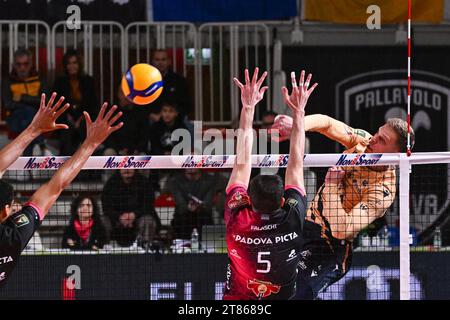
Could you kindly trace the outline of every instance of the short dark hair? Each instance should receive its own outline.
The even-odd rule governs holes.
[[[76,57],[79,68],[78,75],[81,75],[83,72],[83,63],[82,58],[78,51],[74,49],[70,49],[64,54],[63,59],[63,63],[64,71],[67,75],[68,74],[67,70],[67,66],[70,58],[75,57]]]
[[[389,127],[390,127],[397,133],[398,139],[398,143],[399,151],[402,152],[406,152],[407,150],[407,142],[408,130],[408,126],[407,122],[399,118],[389,118],[386,123]],[[414,131],[412,127],[410,127],[410,144],[411,150],[414,146],[415,142],[415,135]]]
[[[14,60],[19,57],[26,56],[30,58],[32,57],[32,54],[30,50],[23,48],[19,48],[14,52],[13,57]]]
[[[263,213],[270,213],[280,208],[281,200],[284,193],[284,189],[283,182],[280,176],[276,175],[258,175],[251,180],[249,185],[248,192],[253,208],[257,211]]]
[[[13,201],[14,195],[14,191],[13,186],[4,180],[0,178],[0,209],[2,209],[7,205],[11,205]]]

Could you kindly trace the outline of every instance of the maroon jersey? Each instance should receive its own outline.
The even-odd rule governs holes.
[[[268,214],[257,213],[252,210],[247,192],[246,187],[241,185],[234,185],[227,189],[225,209],[226,237],[229,260],[225,290],[223,299],[291,299],[295,293],[295,282],[297,274],[296,270],[303,244],[302,228],[306,212],[306,201],[305,192],[295,187],[287,186],[284,196],[285,201],[283,206],[275,212]]]

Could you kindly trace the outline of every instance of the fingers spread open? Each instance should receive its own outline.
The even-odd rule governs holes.
[[[304,85],[304,81],[305,71],[303,70],[302,69],[299,82],[299,86],[302,87]]]
[[[70,104],[68,103],[66,103],[62,108],[58,109],[55,113],[55,118],[57,118],[63,113],[70,107]]]
[[[318,83],[314,83],[312,87],[308,90],[308,94],[311,94],[318,85]]]
[[[51,108],[54,101],[57,95],[56,92],[53,92],[50,98],[48,103],[47,104],[47,108]]]
[[[106,103],[105,101],[102,106],[98,115],[97,119],[103,119],[105,114],[106,109],[108,105],[107,101]]]
[[[42,93],[40,103],[40,109],[43,109],[45,106],[45,101],[46,97],[45,93]]]
[[[109,122],[110,119],[114,113],[117,109],[117,105],[113,105],[108,112],[105,117],[105,119]]]
[[[57,102],[54,107],[51,107],[51,104],[50,107],[52,110],[53,111],[57,111],[58,109],[64,101],[65,99],[64,95],[63,97],[62,95],[59,100]]]
[[[253,77],[252,80],[252,85],[256,85],[259,71],[259,69],[257,66],[254,71]]]
[[[85,118],[87,124],[92,124],[92,121],[89,114],[85,111],[83,111],[83,114]]]
[[[295,72],[291,72],[291,79],[292,87],[295,88],[297,87],[297,82],[295,76]]]
[[[310,83],[311,77],[312,79],[312,74],[309,74],[306,80],[305,85],[304,84],[305,89],[308,89]]]
[[[249,74],[248,69],[244,69],[246,70],[244,71],[245,77],[246,85],[250,84]]]
[[[244,86],[243,85],[237,78],[233,78],[233,80],[237,86],[241,89],[243,89]]]
[[[108,121],[108,124],[111,126],[112,125],[122,116],[123,112],[118,112],[117,114]]]
[[[258,80],[257,85],[258,89],[261,86],[267,76],[267,75],[268,74],[266,70],[262,75],[260,79]]]
[[[111,127],[111,132],[117,131],[118,130],[123,126],[123,122],[121,122],[115,126]]]
[[[260,93],[261,96],[263,96],[265,92],[268,88],[268,86],[264,86],[266,87],[261,88]]]

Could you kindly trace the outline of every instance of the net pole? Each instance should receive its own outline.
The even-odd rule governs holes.
[[[400,219],[400,251],[400,300],[410,300],[410,246],[409,248],[410,242],[409,227],[410,223],[409,218],[410,175],[410,162],[408,157],[403,154],[400,157],[400,176],[399,181],[400,191],[399,189],[400,211],[399,215]]]
[[[408,127],[407,142],[407,156],[411,156],[411,139],[410,128],[411,130],[410,119],[411,119],[410,115],[411,109],[410,111],[411,97],[411,0],[408,0],[408,38],[407,42],[408,48],[408,78],[407,87],[408,85],[407,92],[408,93],[407,100],[407,123]]]

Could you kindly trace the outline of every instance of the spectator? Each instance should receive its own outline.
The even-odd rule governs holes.
[[[162,104],[161,115],[161,119],[150,127],[150,153],[154,155],[166,155],[170,154],[176,142],[172,141],[171,136],[173,131],[177,129],[187,129],[187,128],[180,118],[179,115],[178,106],[172,102],[167,101]]]
[[[130,246],[136,241],[142,246],[150,243],[159,231],[161,224],[153,205],[154,201],[154,194],[153,189],[147,179],[135,170],[122,169],[115,173],[105,184],[102,195],[102,203],[104,215],[109,218],[110,222],[109,232],[111,233],[111,240],[115,240],[121,246],[125,247]]]
[[[70,126],[68,130],[59,131],[60,137],[60,154],[64,156],[73,154],[85,137],[85,131],[82,111],[86,111],[90,114],[97,114],[99,103],[94,84],[94,79],[90,76],[84,73],[82,59],[80,55],[74,49],[66,52],[63,58],[64,75],[56,79],[54,85],[54,91],[65,97],[66,101],[71,104],[71,108],[63,115],[62,122]]]
[[[172,177],[169,182],[169,187],[173,194],[175,199],[176,207],[174,217],[172,221],[172,225],[175,237],[181,239],[190,239],[193,228],[197,229],[201,237],[201,230],[203,225],[213,224],[212,213],[212,204],[214,193],[216,189],[215,180],[211,175],[203,173],[200,169],[186,169],[183,172]]]
[[[98,206],[95,200],[90,196],[80,196],[75,198],[71,206],[71,214],[69,226],[65,229],[62,242],[62,248],[69,248],[75,250],[97,250],[102,248],[106,242],[106,233],[105,228],[100,218]]]
[[[148,113],[147,108],[140,107],[135,105],[128,100],[123,93],[121,88],[119,86],[118,93],[118,101],[119,111],[123,111],[122,120],[124,124],[120,131],[115,132],[108,138],[104,144],[106,149],[104,152],[104,156],[119,155],[145,154],[148,142],[148,135],[149,125],[147,119]]]
[[[164,83],[164,88],[160,96],[156,101],[152,103],[152,107],[153,113],[157,113],[162,109],[164,101],[170,100],[175,102],[178,105],[181,119],[184,121],[191,110],[191,103],[186,79],[182,76],[174,72],[170,69],[171,63],[166,50],[154,50],[152,56],[152,65],[156,67],[161,73]]]
[[[18,49],[13,56],[13,69],[9,76],[4,83],[4,105],[9,114],[6,119],[9,129],[14,135],[18,135],[30,124],[40,105],[41,94],[46,91],[46,83],[33,67],[32,62],[32,55],[30,51],[25,49]],[[24,150],[24,155],[31,155],[35,144],[43,144],[44,140],[42,136],[40,136]]]

